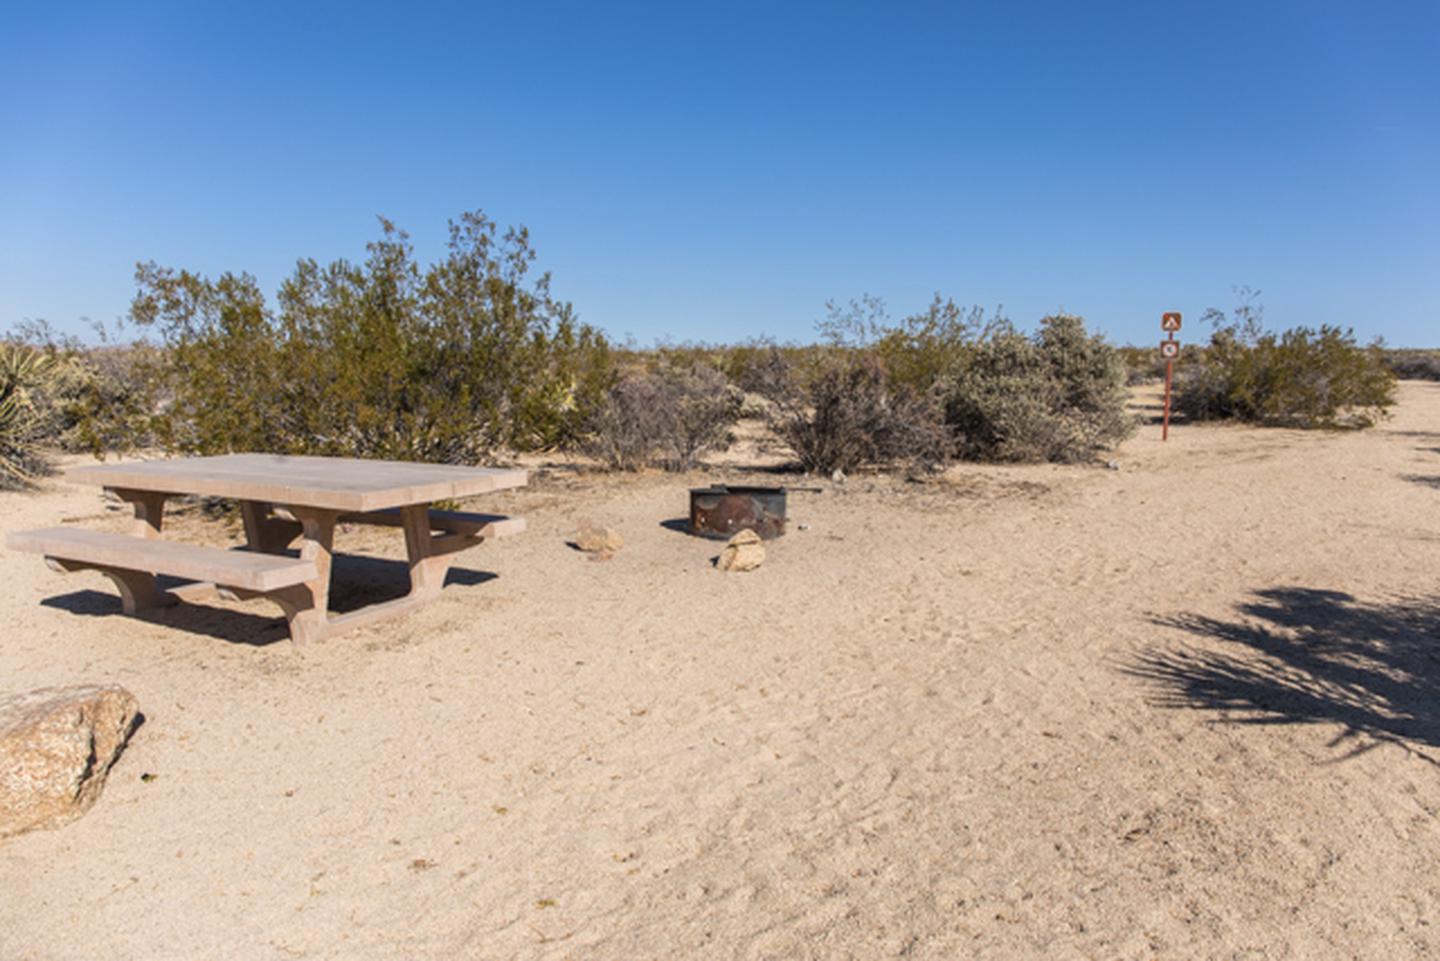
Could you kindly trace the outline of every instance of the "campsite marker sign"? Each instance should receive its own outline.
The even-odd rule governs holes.
[[[1173,370],[1174,361],[1179,355],[1180,342],[1175,339],[1175,333],[1181,329],[1182,317],[1181,312],[1166,312],[1162,314],[1161,328],[1167,335],[1166,339],[1161,341],[1160,349],[1166,365],[1165,380],[1164,409],[1162,431],[1162,441],[1168,440],[1168,427],[1170,418]]]

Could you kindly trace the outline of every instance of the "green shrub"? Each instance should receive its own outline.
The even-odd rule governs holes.
[[[860,466],[907,462],[930,466],[943,460],[948,455],[949,439],[943,423],[942,410],[934,392],[920,393],[907,385],[893,385],[880,359],[869,353],[845,350],[829,353],[809,377],[799,376],[793,364],[777,351],[766,364],[759,391],[771,400],[770,427],[792,448],[805,471],[816,473],[852,470]]]
[[[448,255],[422,271],[406,236],[385,220],[364,264],[302,260],[280,290],[277,309],[272,312],[252,276],[226,273],[214,280],[149,264],[139,265],[132,319],[160,333],[162,409],[156,435],[169,448],[198,453],[249,450],[473,463],[500,448],[539,449],[574,441],[613,381],[613,362],[604,336],[576,319],[572,306],[551,296],[549,275],[527,276],[535,256],[524,228],[498,233],[495,224],[476,211],[451,223]]]
[[[739,418],[744,395],[713,367],[701,362],[680,366],[662,362],[655,371],[639,371],[620,378],[590,421],[586,449],[613,469],[635,470],[653,463],[670,470],[686,470],[694,467],[703,453],[726,448],[732,440],[730,429]]]
[[[1317,330],[1300,326],[1278,334],[1264,330],[1261,310],[1248,301],[1227,317],[1213,308],[1206,316],[1216,328],[1201,360],[1180,367],[1175,409],[1196,420],[1234,419],[1271,426],[1315,427],[1370,426],[1383,416],[1394,402],[1395,377],[1386,367],[1379,347],[1359,348],[1351,330],[1326,325]]]
[[[975,460],[1075,462],[1085,460],[1131,434],[1135,420],[1126,414],[1126,370],[1118,352],[1099,335],[1087,334],[1082,318],[1064,315],[1044,318],[1036,335],[1030,338],[1006,324],[992,329],[953,374],[946,399],[946,421],[955,434],[959,455]]]

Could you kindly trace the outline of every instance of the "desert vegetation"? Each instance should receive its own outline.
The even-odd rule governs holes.
[[[1381,349],[1380,354],[1383,363],[1397,379],[1440,381],[1440,350],[1418,349]]]
[[[25,484],[44,467],[42,448],[43,402],[39,398],[53,374],[50,358],[38,351],[20,344],[7,343],[0,346],[0,486],[13,487]]]
[[[1028,334],[1002,314],[935,295],[926,310],[894,320],[875,296],[828,304],[814,343],[663,344],[647,349],[612,344],[552,292],[550,275],[532,273],[536,253],[524,227],[504,230],[475,210],[450,223],[447,252],[429,266],[417,262],[408,235],[384,219],[364,262],[300,260],[271,301],[245,272],[210,277],[153,263],[139,264],[129,322],[138,339],[104,332],[97,347],[31,323],[4,340],[0,381],[0,472],[6,485],[24,484],[47,467],[46,450],[118,451],[143,446],[199,454],[254,450],[464,463],[529,451],[554,450],[582,453],[609,470],[692,470],[704,456],[727,448],[742,417],[761,423],[801,469],[819,474],[869,467],[929,468],[953,460],[1075,463],[1095,459],[1135,429],[1126,408],[1127,386],[1158,380],[1164,368],[1154,348],[1114,347],[1074,315],[1047,316]],[[1214,331],[1207,344],[1186,344],[1177,365],[1176,413],[1192,419],[1310,427],[1365,426],[1386,415],[1396,376],[1440,377],[1437,353],[1361,347],[1350,331],[1328,326],[1268,331],[1256,293],[1242,288],[1240,307],[1204,314]]]
[[[1302,326],[1279,332],[1267,330],[1254,292],[1242,290],[1242,303],[1228,314],[1213,308],[1204,317],[1214,328],[1209,344],[1193,363],[1182,367],[1176,397],[1177,410],[1195,420],[1232,419],[1273,426],[1315,427],[1370,426],[1383,416],[1394,403],[1395,376],[1387,366],[1380,346],[1360,347],[1352,331],[1328,325],[1316,329]]]
[[[1088,333],[1081,318],[1058,314],[1042,320],[1038,331],[1031,337],[1003,324],[981,340],[953,376],[946,398],[946,417],[964,456],[978,460],[1075,462],[1089,458],[1122,440],[1134,430],[1135,420],[1125,413],[1126,373],[1121,357],[1099,335]]]
[[[612,469],[633,470],[655,465],[671,470],[687,470],[695,466],[701,454],[727,448],[733,439],[730,430],[741,416],[743,395],[716,366],[697,360],[686,363],[664,358],[656,363],[627,372],[619,377],[590,415],[580,447]]]
[[[150,263],[139,265],[132,321],[157,334],[162,351],[154,372],[167,403],[157,418],[157,437],[166,448],[205,454],[241,449],[451,462],[475,461],[499,449],[532,450],[573,441],[611,383],[608,349],[602,334],[577,320],[571,305],[551,296],[549,275],[528,275],[535,256],[524,228],[501,232],[482,213],[472,212],[451,223],[447,256],[424,270],[415,262],[408,236],[385,220],[364,264],[302,260],[282,286],[272,308],[250,275],[227,273],[214,280]]]

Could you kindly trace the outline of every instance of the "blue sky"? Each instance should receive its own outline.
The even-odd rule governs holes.
[[[1233,284],[1259,288],[1272,325],[1339,323],[1402,346],[1440,344],[1440,2],[607,4],[36,4],[0,1],[0,328],[30,317],[79,333],[82,317],[109,320],[126,313],[137,259],[205,272],[249,270],[272,292],[300,256],[360,259],[382,213],[410,232],[422,259],[440,253],[448,217],[480,207],[501,223],[527,224],[557,293],[618,338],[728,341],[759,335],[806,341],[827,300],[878,294],[896,316],[922,308],[937,290],[964,303],[999,304],[1022,325],[1059,310],[1082,314],[1120,343],[1156,340],[1160,312],[1231,305]]]

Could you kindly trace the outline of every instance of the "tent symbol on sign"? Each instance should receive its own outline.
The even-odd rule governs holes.
[[[1161,327],[1163,331],[1172,332],[1181,330],[1181,313],[1177,312],[1167,312],[1162,315],[1162,320]]]

